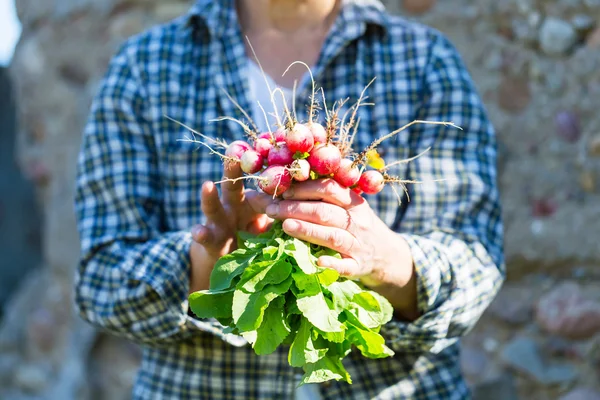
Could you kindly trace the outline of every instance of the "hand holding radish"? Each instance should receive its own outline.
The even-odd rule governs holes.
[[[262,233],[267,229],[271,221],[264,213],[258,213],[272,200],[270,196],[250,190],[244,190],[242,182],[231,181],[242,174],[238,164],[226,163],[224,171],[225,177],[229,180],[222,185],[222,199],[220,198],[214,182],[205,182],[202,187],[201,200],[202,211],[206,217],[205,225],[199,224],[192,229],[193,242],[190,248],[191,272],[191,291],[207,289],[209,277],[214,265],[219,258],[233,251],[237,247],[236,234],[240,229],[256,234]]]
[[[314,83],[308,121],[303,123],[285,106],[285,119],[276,114],[277,127],[276,131],[260,132],[252,121],[252,128],[241,121],[228,117],[217,119],[237,122],[247,135],[248,142],[237,140],[229,144],[193,131],[206,141],[188,140],[204,146],[224,160],[225,176],[220,200],[213,182],[205,183],[202,192],[202,210],[207,218],[206,224],[193,229],[190,307],[199,318],[215,318],[231,333],[242,335],[259,354],[271,354],[282,343],[291,345],[288,358],[290,365],[304,368],[303,383],[343,380],[351,384],[351,378],[341,362],[354,345],[369,359],[393,355],[378,330],[396,314],[407,321],[418,318],[416,274],[409,244],[379,218],[362,195],[377,195],[387,183],[401,200],[395,184],[405,189],[404,184],[411,182],[388,174],[390,168],[419,156],[386,164],[377,152],[377,146],[416,123],[456,126],[446,122],[415,121],[375,140],[360,152],[355,152],[352,147],[360,120],[357,113],[365,98],[363,92],[357,103],[340,117],[341,101],[328,111],[323,97],[326,119],[324,126],[315,121],[315,90]],[[260,192],[243,190],[244,180],[254,181]],[[225,147],[224,154],[215,150],[213,146]],[[251,121],[246,112],[238,105],[241,112]]]
[[[412,259],[406,243],[402,243],[402,239],[392,231],[387,226],[375,213],[364,198],[331,179],[320,179],[294,184],[283,195],[284,200],[270,203],[266,209],[267,215],[275,219],[283,220],[283,228],[286,233],[299,239],[335,250],[342,255],[342,259],[330,256],[321,256],[318,260],[319,266],[336,269],[341,276],[360,279],[369,286],[378,286],[384,283],[394,283],[401,287],[409,281],[412,273]],[[402,259],[406,260],[403,271]]]

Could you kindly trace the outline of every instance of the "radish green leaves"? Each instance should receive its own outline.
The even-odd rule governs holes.
[[[246,233],[239,234],[238,249],[220,259],[212,272],[209,290],[192,293],[189,298],[190,308],[198,318],[216,318],[229,332],[243,336],[251,345],[257,355],[271,354],[281,346],[288,346],[288,361],[291,366],[304,368],[303,383],[316,383],[332,380],[353,381],[341,362],[354,346],[367,358],[383,358],[395,354],[385,344],[384,338],[378,333],[380,327],[392,318],[392,307],[386,299],[374,292],[366,290],[356,282],[340,277],[335,270],[320,268],[315,263],[321,254],[335,255],[331,250],[311,245],[287,235],[282,231],[280,222],[275,224],[267,233],[254,237]]]

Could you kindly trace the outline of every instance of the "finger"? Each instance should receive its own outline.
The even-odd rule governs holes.
[[[242,171],[239,162],[225,162],[224,167],[224,175],[226,179],[222,184],[223,202],[228,205],[234,208],[238,207],[242,202],[244,198],[244,187],[243,180],[240,180],[233,182],[233,180],[242,176]]]
[[[254,190],[246,190],[245,195],[249,205],[256,214],[265,214],[267,206],[273,203],[273,198],[269,195],[264,193],[260,193]]]
[[[272,224],[272,219],[263,214],[262,214],[249,223],[246,230],[252,234],[257,235],[266,232]]]
[[[329,256],[322,256],[318,258],[318,263],[319,267],[335,269],[340,275],[349,278],[359,277],[363,274],[358,263],[356,260],[350,257],[340,259],[335,257]]]
[[[345,230],[333,227],[325,226],[295,219],[285,219],[282,225],[285,232],[291,236],[319,245],[326,247],[345,255],[352,256],[355,249],[359,249],[359,244],[357,240],[352,234]]]
[[[316,180],[311,180],[299,183],[295,183],[290,189],[283,193],[283,198],[293,200],[318,200],[337,205],[344,208],[360,204],[362,198],[348,188],[344,188],[332,179],[320,179]]]
[[[351,231],[352,221],[349,212],[345,209],[336,205],[326,203],[318,201],[282,201],[277,203],[273,203],[268,206],[266,210],[268,216],[272,218],[284,220],[290,218],[301,220],[315,224],[338,228]]]
[[[225,217],[225,212],[223,206],[219,197],[218,191],[214,183],[209,181],[210,182],[206,182],[202,185],[201,196],[201,207],[202,211],[206,217],[210,221],[218,221]]]
[[[209,229],[205,225],[198,224],[191,229],[192,239],[196,242],[205,246],[210,246],[214,240],[214,235],[212,235]]]

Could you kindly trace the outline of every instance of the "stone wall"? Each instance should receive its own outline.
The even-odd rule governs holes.
[[[405,13],[445,32],[460,50],[486,103],[500,140],[500,181],[503,200],[509,280],[500,296],[465,342],[463,367],[481,399],[513,399],[515,391],[526,399],[555,399],[574,389],[570,396],[598,389],[600,357],[597,352],[598,299],[600,254],[599,236],[600,196],[597,188],[600,169],[600,115],[596,112],[600,83],[600,31],[594,26],[600,15],[600,0],[447,0],[436,3],[431,0],[387,0],[390,11]],[[16,0],[24,31],[12,68],[18,91],[21,123],[17,152],[20,167],[36,185],[43,212],[43,271],[28,278],[9,306],[0,331],[0,398],[87,399],[92,391],[97,399],[126,399],[139,357],[137,347],[96,332],[74,317],[66,305],[70,302],[72,275],[79,254],[72,205],[75,161],[90,99],[115,48],[128,36],[186,11],[190,1],[130,0],[45,0]]]

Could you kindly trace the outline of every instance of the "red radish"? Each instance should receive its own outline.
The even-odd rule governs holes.
[[[361,175],[358,166],[353,166],[353,161],[345,158],[340,161],[339,169],[335,173],[333,177],[335,181],[344,187],[351,187],[357,183]]]
[[[290,169],[290,173],[293,179],[297,181],[302,182],[308,180],[310,176],[310,165],[307,160],[303,159],[297,159],[291,164]]]
[[[287,131],[287,134],[285,140],[286,143],[291,152],[295,154],[297,152],[303,153],[308,152],[313,148],[314,143],[314,139],[311,130],[302,124],[296,123],[292,129]]]
[[[264,160],[261,154],[253,150],[248,150],[241,156],[240,164],[242,171],[248,174],[253,174],[261,170],[263,166]]]
[[[260,189],[267,194],[278,196],[288,190],[292,183],[292,179],[290,174],[286,167],[277,165],[273,166],[270,166],[260,174],[261,179],[258,182]]]
[[[288,165],[293,162],[293,154],[284,142],[279,142],[270,149],[268,155],[268,165],[272,166],[275,165]]]
[[[307,159],[313,171],[320,175],[329,175],[336,172],[340,165],[341,157],[340,151],[334,144],[321,144],[321,145],[314,147]]]
[[[360,195],[364,192],[360,189],[361,188],[357,186],[351,189],[351,190],[357,194]]]
[[[384,188],[385,182],[383,175],[379,172],[374,170],[364,171],[358,182],[358,187],[366,194],[377,194]]]
[[[254,148],[262,157],[267,158],[268,156],[269,151],[272,147],[273,146],[270,140],[270,138],[261,138],[259,137],[254,143]]]
[[[249,144],[245,142],[240,140],[237,140],[228,145],[228,146],[225,153],[226,156],[234,158],[241,159],[243,153],[252,148]]]
[[[264,132],[259,134],[258,137],[260,139],[267,139],[272,142],[272,138],[276,138],[275,139],[276,142],[280,142],[285,141],[286,133],[285,129],[281,128],[280,128],[273,132],[274,133],[268,132]]]
[[[327,134],[325,129],[321,124],[314,122],[313,122],[306,126],[311,130],[313,136],[314,142],[314,144],[320,143],[322,144],[327,142]]]
[[[277,142],[281,142],[285,141],[286,136],[286,132],[285,128],[278,128],[274,133],[275,141]]]

